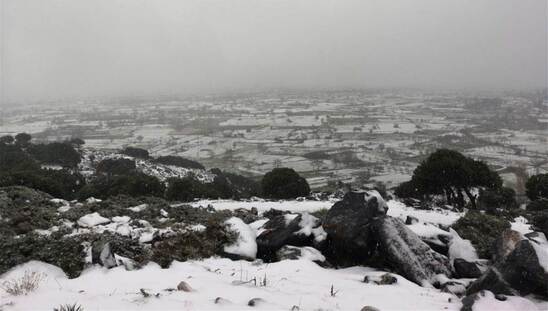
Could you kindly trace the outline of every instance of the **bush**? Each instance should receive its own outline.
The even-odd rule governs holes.
[[[36,170],[40,169],[40,165],[18,146],[16,145],[6,145],[0,144],[0,172],[16,171],[21,170]]]
[[[24,133],[20,133],[15,136],[15,143],[19,145],[28,145],[30,142],[32,138],[30,134]]]
[[[478,254],[481,258],[492,258],[493,244],[503,231],[511,227],[510,222],[503,218],[485,214],[478,211],[468,211],[464,216],[457,220],[457,221],[452,227],[462,238],[470,240],[477,250]]]
[[[153,249],[152,260],[157,263],[163,268],[168,268],[173,260],[182,261],[193,259],[200,259],[222,254],[223,253],[224,245],[233,243],[237,238],[237,234],[227,229],[223,219],[210,218],[204,231],[195,231],[189,230],[185,232],[179,233],[175,236],[167,238],[154,244]]]
[[[538,199],[536,200],[531,202],[527,205],[526,209],[529,211],[537,211],[548,210],[548,199]]]
[[[60,165],[64,167],[76,167],[81,160],[81,156],[78,151],[74,149],[73,145],[68,142],[54,142],[47,144],[42,144],[30,145],[27,150],[30,155],[34,158],[41,163],[46,164],[51,164]]]
[[[164,185],[158,178],[138,172],[135,172],[127,175],[121,175],[109,177],[107,176],[98,176],[81,189],[77,196],[82,200],[91,197],[105,199],[109,197],[123,194],[131,196],[150,196],[163,197],[165,189]]]
[[[207,192],[206,188],[201,182],[196,179],[192,177],[186,177],[184,178],[171,178],[168,180],[168,184],[165,196],[167,200],[172,200],[186,202],[190,202],[195,198],[199,198],[204,197]]]
[[[543,232],[548,238],[548,209],[542,211],[535,214],[532,218],[532,223],[535,231],[538,231]]]
[[[529,178],[526,183],[526,194],[530,200],[534,201],[535,200],[542,198],[548,199],[548,174],[537,174],[539,175],[534,175]]]
[[[308,196],[310,192],[310,187],[305,179],[292,169],[288,168],[275,168],[264,176],[262,180],[262,191],[264,196],[273,199],[292,199],[304,196]]]
[[[38,288],[42,281],[47,275],[33,271],[25,271],[24,275],[18,279],[8,280],[3,282],[0,286],[3,290],[9,294],[16,296],[21,295],[26,295],[31,292]]]
[[[103,160],[97,164],[96,171],[98,173],[102,173],[110,175],[122,175],[131,173],[136,170],[136,165],[134,160],[123,158],[116,159],[107,159]]]
[[[78,192],[85,184],[85,179],[78,173],[63,169],[64,170],[56,170],[38,169],[36,170],[29,170],[11,171],[0,173],[0,187],[13,186],[24,186],[45,192],[57,198],[61,198],[69,200],[75,199]]]
[[[121,153],[135,158],[147,159],[151,156],[149,156],[149,152],[146,150],[141,148],[131,147],[126,147],[125,149],[121,151]]]
[[[162,156],[153,160],[154,162],[159,164],[176,166],[191,169],[206,169],[203,165],[198,162],[177,156]]]
[[[507,209],[514,209],[518,207],[515,196],[516,195],[514,190],[510,188],[506,187],[502,187],[497,189],[480,189],[478,200],[478,208],[488,210],[494,210],[498,208]]]
[[[17,237],[0,236],[0,250],[0,274],[4,273],[15,266],[25,263],[31,260],[35,260],[42,261],[60,267],[70,278],[78,277],[84,268],[85,258],[84,248],[80,239],[75,237],[65,237],[53,236],[47,237],[31,233]]]

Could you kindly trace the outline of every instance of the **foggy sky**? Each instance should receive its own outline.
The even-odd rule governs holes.
[[[525,89],[547,86],[547,0],[340,0],[217,0],[1,0],[2,4],[2,81],[5,99],[10,100],[84,96],[133,95],[285,88],[293,89],[399,87],[454,89]]]

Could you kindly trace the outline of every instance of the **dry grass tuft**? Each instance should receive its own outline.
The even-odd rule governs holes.
[[[44,273],[40,273],[33,271],[25,271],[24,275],[18,279],[7,280],[0,284],[0,288],[9,294],[16,296],[21,295],[26,295],[31,292],[37,289],[46,276]]]

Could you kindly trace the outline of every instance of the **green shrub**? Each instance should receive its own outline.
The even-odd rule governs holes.
[[[159,242],[155,243],[153,247],[152,260],[164,268],[168,268],[173,260],[184,261],[194,259],[200,259],[222,254],[224,245],[233,243],[237,239],[237,234],[227,229],[227,226],[223,224],[222,219],[216,219],[214,217],[210,218],[204,231],[188,231],[179,233],[175,236],[167,238]]]
[[[548,210],[548,199],[538,199],[529,203],[526,208],[529,211],[539,211]]]
[[[275,168],[264,176],[262,180],[262,191],[264,196],[273,199],[292,199],[304,196],[308,196],[310,192],[310,188],[306,180],[295,171],[289,168]]]
[[[45,164],[49,164],[60,165],[64,167],[76,167],[81,160],[81,156],[79,152],[68,142],[54,142],[46,144],[40,144],[30,145],[27,149],[28,153],[35,159],[41,163]]]
[[[514,190],[505,186],[500,188],[492,189],[480,189],[478,200],[478,208],[488,210],[493,210],[498,208],[507,209],[512,209],[519,208],[515,197],[516,195]]]
[[[532,223],[536,231],[540,231],[543,232],[548,238],[548,209],[545,209],[545,210],[535,213],[532,218]]]
[[[0,236],[0,270],[0,274],[4,273],[15,266],[25,263],[31,260],[38,260],[60,267],[69,277],[73,278],[79,276],[84,267],[85,261],[84,247],[82,246],[80,238],[72,237],[60,237],[56,236],[46,237],[31,233],[17,237],[9,236]]]
[[[470,240],[477,250],[478,254],[481,258],[491,258],[493,244],[503,231],[511,227],[510,222],[503,218],[487,214],[477,211],[468,211],[464,216],[457,220],[455,224],[452,225],[453,228],[462,238]]]
[[[127,175],[107,176],[98,176],[81,189],[77,196],[82,200],[92,197],[103,199],[105,199],[109,197],[123,194],[131,196],[150,196],[163,197],[165,189],[164,185],[158,178],[138,172],[135,172]]]
[[[147,159],[151,156],[149,156],[149,152],[146,150],[141,148],[131,147],[126,147],[125,149],[121,151],[121,153],[135,158]]]
[[[102,173],[110,175],[120,175],[129,174],[135,171],[136,167],[135,161],[130,159],[122,158],[113,159],[105,159],[98,163],[96,169],[96,173]]]
[[[537,174],[539,175],[534,175],[529,178],[526,183],[526,193],[529,199],[534,201],[535,200],[542,198],[548,199],[548,174]]]

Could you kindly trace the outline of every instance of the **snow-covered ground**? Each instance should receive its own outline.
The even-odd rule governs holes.
[[[396,285],[378,285],[362,282],[365,276],[374,279],[385,273],[368,268],[358,267],[336,270],[323,268],[308,260],[287,260],[270,264],[262,264],[218,258],[212,258],[200,261],[174,262],[169,269],[163,269],[152,263],[140,270],[127,271],[123,268],[106,269],[98,267],[89,268],[78,278],[69,280],[59,268],[39,262],[31,262],[20,266],[5,274],[2,279],[16,278],[31,270],[48,274],[37,290],[25,296],[11,296],[1,293],[0,306],[10,304],[5,310],[51,310],[61,304],[79,303],[86,310],[211,310],[216,309],[234,310],[253,309],[247,305],[253,297],[264,300],[256,305],[261,309],[290,310],[359,310],[365,306],[373,306],[382,310],[458,310],[461,305],[458,298],[435,289],[421,287],[399,276]],[[173,291],[182,280],[192,286],[193,292]],[[142,288],[151,297],[143,297]],[[335,294],[331,295],[331,286]]]

